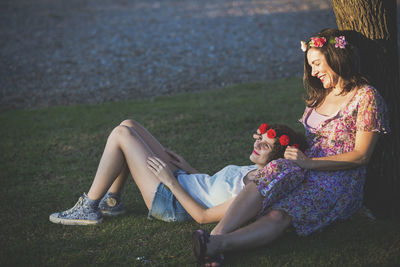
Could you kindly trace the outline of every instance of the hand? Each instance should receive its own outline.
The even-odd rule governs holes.
[[[284,156],[284,158],[295,162],[296,164],[305,169],[310,168],[311,164],[311,159],[306,156],[302,151],[297,148],[293,146],[288,146],[285,151]]]
[[[181,156],[174,152],[168,149],[165,149],[165,151],[171,158],[170,163],[177,167],[177,168],[188,171],[189,173],[193,173],[194,170]]]
[[[259,129],[257,129],[257,132],[253,134],[253,138],[257,140],[260,139],[261,135],[261,133]]]
[[[153,174],[157,176],[161,183],[162,182],[165,186],[170,186],[174,180],[176,180],[171,171],[165,162],[158,158],[154,156],[155,157],[148,157],[147,162],[147,166]]]

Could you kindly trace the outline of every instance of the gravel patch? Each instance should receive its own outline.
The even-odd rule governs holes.
[[[336,27],[335,18],[329,1],[295,0],[239,0],[235,1],[219,0],[110,0],[36,0],[1,0],[0,8],[0,109],[21,108],[31,108],[78,103],[98,103],[111,100],[134,99],[192,91],[215,89],[229,84],[253,81],[267,81],[275,79],[302,75],[303,54],[299,47],[299,41],[325,27]]]

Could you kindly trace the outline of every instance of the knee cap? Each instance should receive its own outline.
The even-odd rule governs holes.
[[[129,127],[135,127],[137,123],[136,121],[129,119],[127,119],[123,121],[119,124],[121,125]]]

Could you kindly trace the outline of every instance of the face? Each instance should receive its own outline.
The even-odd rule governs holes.
[[[327,89],[332,88],[333,88],[337,85],[339,80],[339,76],[334,72],[328,64],[325,57],[319,50],[315,48],[312,48],[308,50],[307,55],[307,61],[311,68],[311,75],[319,79],[323,85],[323,87]]]
[[[268,138],[266,133],[262,135],[260,135],[260,138],[256,140],[254,144],[254,148],[251,155],[250,156],[250,160],[261,168],[263,168],[267,163],[269,156],[270,152],[271,152],[274,145],[275,139]]]

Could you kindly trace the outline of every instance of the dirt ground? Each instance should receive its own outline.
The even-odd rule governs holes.
[[[253,0],[162,0],[71,0],[67,1],[57,0],[1,0],[0,7],[0,110],[15,108],[32,108],[75,103],[98,103],[111,100],[132,99],[185,92],[212,89],[234,83],[269,80],[302,75],[303,54],[299,47],[299,42],[325,27],[336,27],[335,19],[329,0],[271,0],[267,1]]]

